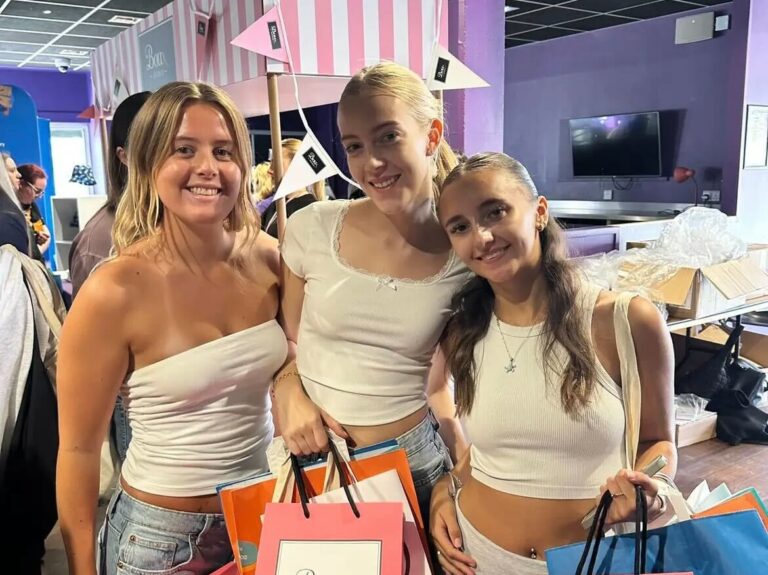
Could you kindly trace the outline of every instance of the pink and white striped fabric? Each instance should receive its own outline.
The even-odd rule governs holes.
[[[423,77],[429,66],[435,34],[439,32],[439,44],[448,47],[448,0],[280,0],[280,6],[295,73],[305,75],[350,76],[363,67],[384,60],[394,61],[407,67]],[[267,70],[271,72],[289,72],[289,65],[268,58]],[[276,4],[275,0],[264,0],[264,13]],[[439,28],[435,25],[439,12],[441,21]]]
[[[442,2],[439,42],[446,47],[448,43],[448,0],[280,0],[296,74],[348,77],[364,66],[386,59],[401,63],[423,76],[428,67],[435,34],[438,2]],[[96,49],[91,57],[92,76],[97,104],[102,110],[110,107],[115,78],[121,78],[130,93],[141,91],[139,34],[171,17],[173,22],[177,80],[201,80],[224,86],[266,75],[267,71],[288,72],[288,65],[269,60],[269,70],[266,58],[232,45],[231,41],[275,4],[272,0],[227,0],[176,0]],[[207,53],[198,55],[194,11],[207,13],[212,9]],[[203,58],[201,78],[197,76],[198,58]]]

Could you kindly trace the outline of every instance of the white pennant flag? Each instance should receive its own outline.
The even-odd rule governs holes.
[[[292,160],[279,185],[274,197],[278,199],[321,180],[340,174],[340,171],[327,153],[309,132],[304,138],[298,151]]]
[[[470,88],[489,87],[488,83],[470,69],[446,49],[438,44],[433,52],[430,66],[426,80],[428,89],[433,90],[448,90]]]

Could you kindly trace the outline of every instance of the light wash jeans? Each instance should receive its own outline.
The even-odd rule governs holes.
[[[429,534],[429,511],[432,489],[439,479],[453,467],[449,451],[438,432],[439,425],[431,410],[423,421],[412,429],[397,438],[397,442],[405,451],[408,459],[421,513],[425,526],[425,531]]]
[[[182,512],[158,507],[140,501],[130,496],[118,485],[108,507],[105,522],[99,535],[99,575],[207,575],[232,560],[232,552],[222,514],[215,514]]]

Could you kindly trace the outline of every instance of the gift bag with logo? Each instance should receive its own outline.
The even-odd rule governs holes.
[[[243,481],[218,487],[228,531],[240,573],[244,575],[254,575],[262,530],[262,516],[268,503],[272,502],[278,480],[277,473],[281,465],[277,464],[273,469],[274,473],[268,473]],[[405,493],[424,547],[427,543],[419,510],[417,497],[405,452],[394,440],[348,452],[349,465],[358,482],[390,470],[395,470]],[[325,459],[303,467],[305,483],[311,495],[324,493],[328,469]],[[340,455],[344,455],[343,446],[339,448]]]
[[[653,530],[645,530],[643,520],[636,521],[636,533],[611,537],[602,537],[605,519],[612,497],[607,491],[600,503],[587,542],[550,549],[546,552],[548,575],[598,575],[645,574],[746,575],[763,573],[768,562],[768,535],[756,510],[684,521]],[[638,502],[643,503],[646,498],[638,496]]]
[[[350,491],[345,472],[341,467],[338,456],[333,458],[346,499],[346,503],[310,503],[302,470],[295,456],[291,456],[292,473],[301,503],[269,503],[266,507],[255,575],[294,575],[298,573],[332,573],[336,575],[403,575],[404,546],[403,529],[404,519],[402,502],[378,503],[355,502]]]

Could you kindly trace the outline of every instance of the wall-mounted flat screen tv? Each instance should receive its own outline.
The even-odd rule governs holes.
[[[602,116],[569,120],[570,134],[574,177],[645,177],[662,175],[660,124],[659,112],[638,113]]]

